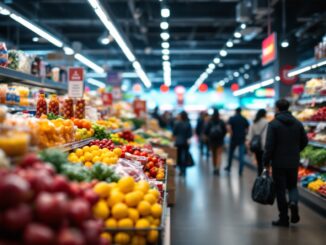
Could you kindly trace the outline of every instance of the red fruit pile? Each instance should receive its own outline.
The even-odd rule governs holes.
[[[130,142],[134,141],[135,136],[134,135],[131,131],[127,130],[119,133],[119,137],[124,139]]]
[[[101,149],[104,148],[109,148],[107,149],[112,150],[116,147],[115,146],[112,140],[108,139],[103,139],[101,140],[98,139],[91,141],[89,145],[96,145],[100,147]]]
[[[76,183],[69,182],[64,176],[57,175],[51,166],[41,162],[35,155],[30,154],[24,158],[19,166],[11,170],[1,170],[0,175],[0,244],[52,245],[53,244],[64,245],[69,244],[74,245],[103,244],[100,238],[102,224],[98,221],[92,218],[92,207],[97,201],[99,197],[92,190],[92,184],[87,184],[80,185]]]
[[[315,114],[311,117],[311,121],[326,121],[326,107],[321,107],[323,108],[319,108]]]

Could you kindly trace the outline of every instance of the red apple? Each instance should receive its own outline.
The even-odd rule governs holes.
[[[80,231],[76,229],[72,228],[65,228],[61,230],[58,236],[58,240],[57,245],[85,245],[84,238]]]
[[[5,226],[5,229],[12,232],[17,232],[21,231],[31,222],[32,218],[32,211],[30,207],[26,204],[21,203],[18,206],[7,209],[3,215],[3,217],[2,221]]]
[[[82,199],[79,198],[69,202],[68,207],[68,216],[71,222],[76,225],[81,225],[82,223],[83,222],[91,216],[91,209],[90,205],[86,200]]]
[[[41,224],[35,223],[30,223],[26,228],[24,234],[24,244],[29,245],[50,245],[55,243],[55,235],[53,231],[48,227]]]

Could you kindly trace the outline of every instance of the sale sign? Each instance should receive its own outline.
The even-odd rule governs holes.
[[[111,106],[113,103],[113,97],[112,93],[103,93],[102,96],[103,105],[107,106]]]
[[[262,45],[262,65],[266,65],[275,60],[276,58],[277,53],[276,40],[276,33],[274,33],[270,35],[265,39],[263,40]]]
[[[70,67],[68,70],[68,96],[72,98],[79,98],[83,97],[84,89],[84,70],[83,68],[75,67]]]
[[[138,116],[136,117],[141,117],[145,116],[147,109],[146,105],[146,101],[145,100],[135,99],[133,103],[133,105],[134,113]]]

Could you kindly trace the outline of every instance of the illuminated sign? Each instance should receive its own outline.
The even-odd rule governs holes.
[[[263,40],[262,45],[262,65],[266,65],[275,60],[276,58],[276,37],[276,33],[274,33],[270,35],[265,39]]]

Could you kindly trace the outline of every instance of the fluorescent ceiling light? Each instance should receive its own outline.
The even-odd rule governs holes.
[[[288,72],[287,76],[290,77],[292,77],[300,74],[311,70],[311,66],[306,66],[308,67],[304,67],[294,71],[290,72]]]
[[[270,79],[268,79],[260,83],[261,87],[264,87],[270,85],[274,83],[274,79],[272,78]]]
[[[38,42],[39,41],[39,37],[33,37],[32,40],[34,42]]]
[[[227,47],[232,48],[233,46],[233,42],[232,41],[228,41],[226,44]]]
[[[93,62],[84,56],[78,53],[76,53],[74,57],[82,63],[95,71],[95,72],[100,73],[104,73],[104,69]]]
[[[169,39],[170,37],[169,33],[165,32],[162,32],[160,35],[163,40],[165,41]]]
[[[167,8],[162,8],[161,11],[161,16],[164,18],[168,18],[170,15],[170,10]]]
[[[169,25],[168,22],[165,21],[160,23],[160,27],[163,31],[164,30],[168,29]]]
[[[0,7],[0,14],[3,15],[10,15],[11,12],[9,10],[2,7]]]
[[[287,40],[283,40],[281,43],[281,47],[283,48],[287,48],[289,46],[289,42]]]
[[[142,68],[139,62],[138,61],[134,61],[136,62],[133,62],[133,66],[137,74],[147,88],[151,87],[151,82]]]
[[[164,61],[163,64],[163,66],[170,66],[170,62],[168,61]]]
[[[163,60],[168,61],[169,59],[169,55],[163,55],[162,58]]]
[[[249,79],[249,74],[245,73],[244,76],[245,79]]]
[[[241,36],[242,36],[240,32],[235,32],[234,35],[235,38],[241,38]]]
[[[110,43],[110,39],[106,37],[105,37],[101,39],[101,43],[104,45],[108,45]]]
[[[220,55],[223,57],[227,56],[227,51],[223,49],[220,51]]]
[[[9,15],[12,19],[21,24],[35,33],[48,41],[56,46],[61,48],[63,45],[63,43],[59,40],[53,36],[43,30],[37,26],[33,24],[24,18],[13,13]]]
[[[240,27],[242,28],[240,29],[245,29],[246,28],[246,24],[244,23],[242,23]]]
[[[87,79],[87,81],[88,83],[101,88],[105,88],[106,87],[105,83],[102,82],[92,78],[91,78]]]
[[[220,87],[221,86],[224,86],[225,84],[225,82],[223,80],[219,82]]]
[[[68,55],[73,55],[74,54],[74,50],[69,47],[65,46],[63,48],[65,54]]]
[[[214,58],[213,62],[216,64],[220,63],[221,59],[220,61],[220,58]]]
[[[276,81],[280,81],[280,77],[278,76],[276,76],[275,79]]]
[[[213,73],[213,69],[208,68],[207,67],[206,72],[209,74]]]
[[[162,42],[161,46],[163,47],[161,48],[168,49],[170,46],[168,42]]]
[[[162,49],[162,54],[165,55],[169,55],[170,53],[171,52],[167,49]]]
[[[211,69],[215,69],[216,65],[215,67],[215,64],[211,63],[207,66]]]

